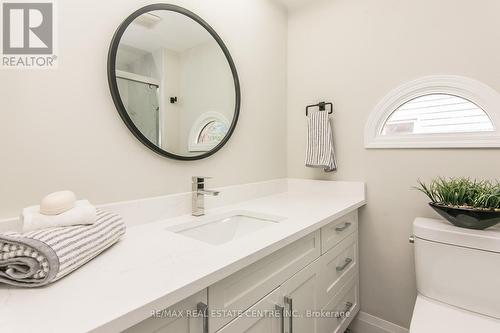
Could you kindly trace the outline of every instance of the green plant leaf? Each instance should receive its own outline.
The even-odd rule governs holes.
[[[498,180],[493,183],[485,180],[479,181],[475,179],[465,178],[449,178],[439,177],[432,180],[428,185],[419,179],[417,181],[417,185],[413,188],[423,193],[434,203],[443,205],[484,209],[500,209],[500,183]]]

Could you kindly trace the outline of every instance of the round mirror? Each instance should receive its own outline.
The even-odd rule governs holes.
[[[178,6],[166,4],[154,4],[142,8],[133,13],[120,25],[113,38],[108,57],[108,80],[113,100],[121,117],[127,126],[140,141],[155,152],[167,157],[183,160],[196,160],[212,155],[226,143],[234,130],[238,118],[240,103],[240,89],[236,69],[230,54],[222,40],[208,24],[195,14]]]

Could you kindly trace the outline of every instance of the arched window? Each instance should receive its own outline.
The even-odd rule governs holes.
[[[209,120],[203,127],[198,135],[196,139],[196,144],[217,144],[223,139],[226,134],[228,130],[228,126],[225,122],[218,120]]]
[[[500,94],[491,88],[475,80],[457,76],[429,76],[407,83],[390,92],[374,109],[365,127],[365,148],[461,148],[500,147]]]
[[[222,114],[215,112],[206,112],[197,118],[191,129],[189,141],[189,152],[204,152],[209,151],[219,144],[226,135],[230,125],[228,121]]]

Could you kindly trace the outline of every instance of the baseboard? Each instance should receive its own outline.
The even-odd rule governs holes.
[[[360,311],[351,324],[349,328],[352,333],[408,333],[408,329],[369,314],[364,312]]]

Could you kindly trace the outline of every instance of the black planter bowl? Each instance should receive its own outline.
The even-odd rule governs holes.
[[[478,209],[458,208],[440,205],[436,203],[429,203],[430,206],[440,215],[455,226],[470,229],[483,230],[500,223],[500,211]]]

